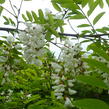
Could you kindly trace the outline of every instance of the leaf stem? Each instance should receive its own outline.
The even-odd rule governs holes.
[[[13,11],[15,16],[17,16],[17,15],[13,7],[11,0],[9,0],[10,5]]]

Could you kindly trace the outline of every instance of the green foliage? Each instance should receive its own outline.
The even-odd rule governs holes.
[[[0,4],[6,3],[5,2],[5,0],[0,0]]]
[[[80,75],[76,77],[77,81],[78,79],[79,81],[92,86],[95,87],[101,88],[104,89],[109,89],[109,87],[107,87],[107,86],[102,79],[98,78],[94,76],[90,76]]]
[[[75,103],[74,103],[76,106],[77,107],[80,109],[108,109],[109,107],[105,102],[98,99],[83,99],[75,101]]]
[[[105,72],[109,73],[109,69],[105,63],[98,61],[95,59],[84,59],[84,61],[88,63],[89,66],[93,69],[98,69],[104,72]]]
[[[90,20],[91,16],[98,6],[102,9],[104,9],[105,4],[104,0],[51,0],[53,7],[59,12],[55,14],[51,12],[45,12],[40,9],[36,12],[27,10],[25,14],[22,14],[23,24],[32,24],[35,26],[30,25],[30,32],[27,27],[25,31],[17,30],[20,22],[19,19],[19,14],[18,16],[9,11],[8,12],[15,17],[16,22],[13,18],[5,15],[1,16],[4,20],[4,25],[16,27],[13,33],[11,29],[12,35],[8,34],[5,36],[1,36],[0,43],[0,109],[109,109],[109,102],[108,98],[109,98],[108,92],[109,88],[109,44],[108,40],[96,34],[101,33],[108,35],[109,30],[109,26],[105,26],[101,28],[95,28],[93,25],[97,24],[105,13],[104,11],[100,13],[93,18],[92,23]],[[69,42],[67,42],[68,38],[64,36],[64,25],[68,24],[63,22],[69,21],[70,20],[74,21],[77,20],[87,20],[87,22],[77,25],[77,29],[81,29],[80,34],[75,35],[79,43],[79,38],[89,38],[82,40],[81,44],[88,42],[92,42],[87,48],[87,50],[83,51],[79,48],[78,44],[70,46]],[[55,45],[60,48],[61,48],[61,52],[58,58],[50,51],[51,46],[50,42]],[[32,61],[41,60],[41,66],[30,62],[30,57],[35,59]],[[13,9],[20,14],[20,9],[13,5]],[[3,8],[1,5],[0,10],[0,15],[2,15]],[[5,3],[5,0],[0,0],[0,4]],[[77,33],[73,27],[73,25],[69,26]],[[106,0],[107,5],[109,6],[109,0]],[[69,60],[69,55],[70,51],[72,54]],[[65,88],[62,89],[58,86],[61,85]],[[41,58],[41,56],[46,50],[46,53]],[[41,39],[37,39],[41,36],[45,36]],[[64,49],[67,55],[64,57]],[[69,63],[64,62],[67,58]],[[88,7],[88,11],[84,8]],[[32,1],[30,0],[23,0],[26,1]],[[43,46],[40,46],[41,42]],[[62,95],[63,99],[60,99]],[[74,57],[73,62],[71,61]],[[68,63],[67,68],[65,67]],[[25,39],[22,41],[23,37]],[[38,43],[40,44],[38,48]],[[41,52],[38,54],[39,50]],[[70,69],[70,64],[72,66]],[[55,76],[53,79],[53,74]],[[38,36],[34,38],[34,36]],[[75,50],[75,46],[77,46]],[[34,52],[30,50],[36,51]],[[10,32],[9,30],[6,31]],[[28,58],[25,57],[28,56]]]

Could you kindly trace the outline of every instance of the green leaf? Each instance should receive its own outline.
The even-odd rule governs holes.
[[[61,37],[60,36],[57,31],[51,28],[47,29],[54,35],[57,37]]]
[[[5,2],[5,0],[0,0],[0,4],[6,3]]]
[[[83,61],[87,62],[89,66],[93,69],[98,69],[104,72],[105,72],[109,73],[109,69],[105,63],[97,61],[98,60],[92,59],[83,59]]]
[[[2,12],[3,11],[3,7],[1,5],[0,8],[0,16]]]
[[[9,19],[9,20],[11,24],[11,25],[15,26],[16,25],[14,21],[10,18]]]
[[[103,0],[98,0],[99,2],[100,9],[101,8],[105,7],[104,6]]]
[[[53,7],[58,11],[61,11],[61,9],[57,3],[53,2],[52,3]]]
[[[103,29],[96,29],[97,32],[98,30],[98,32],[106,34],[107,32]]]
[[[86,17],[85,16],[81,14],[76,14],[78,15],[71,16],[70,19],[85,19]]]
[[[92,43],[94,44],[89,45],[87,49],[90,50],[91,49],[92,50],[98,55],[102,57],[108,61],[109,61],[109,57],[100,45],[98,45],[98,47],[96,43]]]
[[[79,28],[85,27],[89,27],[91,25],[87,24],[83,24],[76,26]]]
[[[80,37],[84,37],[84,35],[88,34],[92,34],[90,30],[86,30],[82,31],[82,33],[80,35]]]
[[[47,31],[48,29],[48,33],[50,36],[50,33],[56,36],[56,37],[60,37],[60,36],[57,31],[53,28],[48,26],[46,26]]]
[[[54,26],[54,20],[52,14],[48,14],[48,19],[49,21],[48,22],[52,25]]]
[[[82,99],[80,100],[76,100],[74,104],[74,105],[80,109],[109,109],[109,107],[105,102],[98,99]]]
[[[33,19],[31,13],[28,11],[26,11],[26,14],[30,22],[31,21],[32,23]]]
[[[23,14],[22,13],[22,17],[26,22],[27,20],[27,19],[25,15]]]
[[[96,1],[93,3],[93,6],[92,4],[87,13],[88,17],[89,16],[91,15],[94,10],[95,10],[99,3],[100,2]],[[90,0],[90,1],[91,1],[92,0]]]
[[[83,8],[87,5],[88,1],[89,0],[83,0],[81,6],[82,4],[82,8]]]
[[[90,9],[94,4],[94,0],[89,0],[88,3]]]
[[[107,87],[107,86],[102,79],[92,76],[78,75],[80,76],[78,76],[75,78],[81,82],[85,83],[92,86],[104,89],[109,89],[109,87]]]
[[[107,5],[109,6],[109,0],[106,0]]]
[[[75,11],[73,10],[79,9],[78,5],[76,4],[75,3],[73,0],[53,0],[51,1],[59,4],[64,8],[71,9],[69,10]]]
[[[38,18],[35,12],[33,11],[31,11],[33,18],[36,24],[37,22],[38,24]]]
[[[5,19],[5,20],[4,24],[7,25],[10,23],[9,19],[5,16],[2,17]]]
[[[40,8],[38,11],[39,15],[40,23],[43,24],[45,23],[44,15],[42,10]]]
[[[102,12],[100,13],[94,18],[93,23],[95,25],[105,13],[106,12]]]

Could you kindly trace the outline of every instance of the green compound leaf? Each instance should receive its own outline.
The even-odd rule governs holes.
[[[102,17],[105,13],[106,12],[102,12],[100,13],[94,18],[93,22],[94,26],[100,19],[101,17],[102,19]]]
[[[96,87],[103,89],[109,89],[105,83],[104,82],[104,81],[99,78],[98,78],[94,76],[88,76],[80,75],[76,77],[76,79],[83,83]]]
[[[102,57],[108,61],[109,61],[109,57],[106,53],[104,49],[99,45],[97,47],[97,43],[92,43],[94,44],[90,44],[87,49],[88,50],[92,50],[98,55]]]
[[[75,101],[74,105],[80,109],[109,109],[109,106],[103,101],[96,99],[83,99]]]
[[[105,63],[97,61],[98,60],[92,59],[82,59],[86,62],[87,62],[89,66],[93,69],[98,69],[104,72],[105,72],[109,73],[109,69]]]

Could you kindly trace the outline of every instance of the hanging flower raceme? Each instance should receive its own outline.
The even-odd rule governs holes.
[[[43,34],[44,30],[44,29],[43,25],[37,24],[27,23],[26,26],[26,28],[24,32],[20,32],[20,36],[19,34],[20,38],[19,36],[21,43],[22,41],[24,48],[23,46],[24,53],[24,57],[29,64],[35,64],[40,66],[41,64],[42,66],[42,62],[39,58],[44,56],[46,52],[46,49],[44,47],[46,43],[45,40],[45,35]]]
[[[82,61],[81,54],[81,49],[83,48],[81,48],[79,43],[78,43],[73,46],[68,40],[65,42],[65,46],[62,48],[62,52],[61,55],[60,60],[59,60],[61,64],[54,62],[51,63],[52,69],[53,67],[54,75],[53,73],[51,77],[53,81],[53,87],[52,87],[54,91],[56,98],[60,100],[64,100],[65,107],[73,107],[73,104],[72,104],[70,96],[71,96],[77,93],[77,92],[74,88],[75,83],[76,79],[75,81],[75,76],[80,74],[84,74],[84,65]]]
[[[80,53],[82,49],[80,46],[80,43],[78,43],[73,46],[71,42],[70,43],[68,39],[65,43],[65,45],[62,49],[61,61],[64,63],[64,68],[66,73],[69,72],[71,72],[71,75],[74,76],[79,74],[82,73],[84,68],[83,67],[83,63],[81,58],[81,54]]]

